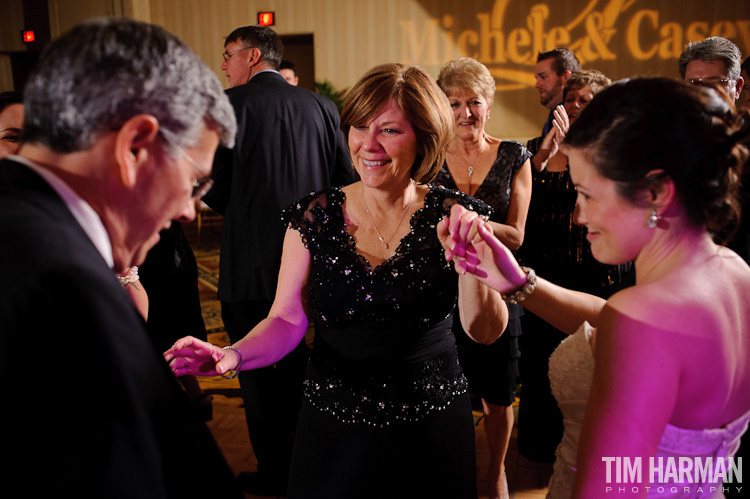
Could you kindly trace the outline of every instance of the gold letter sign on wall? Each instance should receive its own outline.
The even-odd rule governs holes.
[[[485,64],[496,78],[498,104],[516,117],[531,114],[546,116],[535,92],[530,92],[535,83],[534,72],[537,54],[558,47],[566,47],[572,49],[586,68],[598,69],[614,80],[639,75],[678,77],[677,61],[686,43],[712,36],[724,36],[737,44],[745,57],[750,53],[750,0],[577,0],[534,2],[522,0],[466,1],[462,2],[419,0],[418,4],[430,14],[426,20],[401,19],[401,59],[404,63],[422,65],[435,75],[444,63],[456,57],[472,57]]]

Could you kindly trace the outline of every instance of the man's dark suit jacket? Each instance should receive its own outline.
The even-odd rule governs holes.
[[[235,497],[232,475],[205,425],[187,412],[187,399],[168,366],[147,336],[143,322],[106,262],[56,192],[36,173],[24,165],[0,160],[0,274],[0,375],[4,386],[0,423],[3,432],[2,451],[6,462],[0,471],[4,490],[17,490],[19,497],[94,497],[98,498]]]
[[[255,75],[248,83],[225,91],[235,110],[238,123],[237,141],[233,150],[219,149],[214,164],[214,187],[203,200],[213,209],[224,214],[220,261],[219,300],[226,302],[238,302],[250,300],[274,300],[285,229],[280,220],[281,211],[305,195],[331,185],[346,185],[354,180],[354,173],[339,124],[339,115],[332,101],[308,90],[290,85],[276,72],[262,72]]]

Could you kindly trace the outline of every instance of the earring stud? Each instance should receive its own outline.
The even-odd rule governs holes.
[[[653,207],[650,212],[650,214],[647,220],[647,226],[650,228],[656,228],[658,224],[658,222],[660,218],[657,212]]]

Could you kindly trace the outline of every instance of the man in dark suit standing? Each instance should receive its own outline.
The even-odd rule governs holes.
[[[0,371],[7,396],[0,417],[6,462],[1,473],[4,487],[24,497],[238,497],[232,474],[205,425],[190,414],[187,398],[147,334],[144,323],[114,275],[140,263],[171,220],[192,220],[196,201],[210,181],[211,160],[220,141],[232,145],[236,128],[234,114],[218,80],[184,43],[159,27],[123,18],[107,18],[79,25],[53,42],[42,55],[25,89],[25,120],[20,150],[0,163],[0,258],[7,264],[0,276]]]
[[[345,185],[354,180],[336,108],[331,101],[306,89],[289,85],[278,72],[283,50],[281,39],[268,27],[249,26],[236,29],[226,38],[223,69],[231,87],[226,92],[234,108],[238,122],[237,142],[233,149],[219,149],[214,164],[215,186],[204,199],[208,205],[224,215],[220,260],[218,295],[222,305],[222,318],[232,343],[238,341],[268,314],[274,297],[282,250],[284,228],[280,220],[281,211],[304,195],[330,185]],[[294,351],[274,366],[239,373],[250,439],[258,462],[258,473],[240,473],[238,479],[247,492],[263,495],[285,494],[294,433],[308,354],[303,341]]]

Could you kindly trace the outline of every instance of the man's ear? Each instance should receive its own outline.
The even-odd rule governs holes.
[[[743,90],[744,82],[745,84],[744,79],[741,75],[736,81],[735,83],[735,87],[734,89],[735,95],[733,96],[735,101],[739,98],[740,95]]]
[[[566,69],[561,75],[560,77],[562,81],[563,85],[571,75],[572,73],[570,70]]]
[[[148,157],[154,154],[154,147],[159,141],[158,135],[159,127],[158,121],[153,115],[141,114],[132,117],[125,122],[117,133],[115,143],[115,162],[119,170],[119,174],[122,184],[130,188],[135,185],[138,168],[148,160],[153,158]]]
[[[259,48],[255,47],[254,47],[249,50],[249,52],[248,65],[251,67],[255,66],[261,61],[262,55],[262,54]]]

